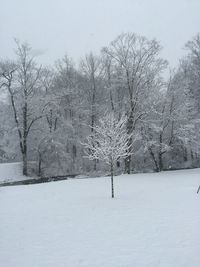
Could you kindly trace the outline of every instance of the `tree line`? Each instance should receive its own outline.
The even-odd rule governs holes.
[[[118,172],[130,173],[134,171],[161,171],[167,169],[174,169],[196,167],[200,166],[199,146],[200,136],[199,130],[200,88],[200,34],[198,34],[185,45],[188,54],[181,59],[178,66],[175,70],[171,70],[167,61],[161,57],[161,46],[157,40],[151,40],[133,33],[122,33],[107,46],[102,48],[99,54],[89,53],[76,64],[69,56],[65,56],[52,66],[43,66],[39,65],[34,54],[34,50],[26,43],[22,43],[16,40],[15,52],[16,56],[13,60],[0,59],[0,86],[1,90],[0,121],[0,162],[23,161],[23,175],[34,173],[40,176],[70,174],[75,173],[79,174],[106,171],[107,167],[95,157],[91,161],[84,155],[92,151],[92,144],[96,142],[95,137],[95,132],[102,119],[112,117],[116,124],[124,117],[127,140],[123,139],[126,144],[126,156],[115,158],[115,163]],[[83,144],[89,135],[91,137],[89,150],[85,151]]]

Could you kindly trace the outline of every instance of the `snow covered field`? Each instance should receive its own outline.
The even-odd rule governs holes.
[[[10,181],[26,180],[28,178],[22,175],[22,164],[21,162],[17,162],[15,163],[1,163],[0,166],[0,183]]]
[[[115,177],[116,199],[110,199],[110,178],[104,178],[72,180],[35,185],[8,187],[0,188],[0,267],[7,267],[200,267],[200,195],[195,194],[200,182],[200,169],[192,170],[167,172],[156,174],[148,174],[126,175]]]

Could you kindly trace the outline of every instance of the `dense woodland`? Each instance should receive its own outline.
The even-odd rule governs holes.
[[[28,175],[36,174],[40,176],[74,174],[102,173],[106,172],[108,167],[102,162],[95,159],[91,161],[87,158],[83,144],[89,135],[93,133],[100,119],[112,113],[116,120],[120,121],[122,117],[126,116],[126,134],[131,137],[128,141],[129,152],[125,158],[116,160],[116,173],[124,172],[128,173],[135,172],[160,171],[170,169],[200,167],[200,116],[200,34],[198,34],[184,46],[188,54],[181,59],[179,65],[175,70],[171,70],[167,61],[161,58],[161,46],[158,41],[153,40],[131,33],[123,33],[102,49],[98,55],[91,53],[87,54],[76,65],[69,56],[65,56],[56,62],[54,66],[41,66],[34,55],[34,50],[28,44],[15,41],[15,58],[10,60],[0,59],[0,92],[1,96],[0,109],[0,162],[23,161],[23,174]]]

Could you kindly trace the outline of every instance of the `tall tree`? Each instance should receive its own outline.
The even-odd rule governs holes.
[[[165,67],[167,63],[163,59],[159,58],[161,47],[156,40],[149,40],[144,37],[131,33],[123,33],[116,38],[113,42],[111,42],[110,46],[103,49],[103,52],[109,56],[115,63],[117,67],[121,69],[122,74],[121,75],[124,81],[124,87],[126,91],[128,104],[127,109],[128,120],[127,125],[127,133],[131,134],[135,128],[138,122],[146,113],[145,108],[144,110],[146,100],[148,96],[149,91],[160,81],[160,74]],[[131,163],[131,154],[126,159],[126,172],[130,173]],[[130,145],[132,141],[130,138]]]
[[[82,61],[81,59],[80,68],[80,69],[85,79],[86,85],[85,92],[87,97],[87,101],[89,116],[89,125],[91,125],[91,133],[93,133],[95,124],[98,120],[98,118],[101,112],[99,111],[102,109],[101,104],[104,104],[99,100],[102,98],[103,94],[103,86],[102,84],[104,67],[102,63],[102,61],[100,57],[95,55],[91,52],[89,55],[88,53]],[[94,169],[95,171],[97,167],[96,165],[97,161],[95,159],[94,162]]]
[[[17,48],[16,50],[17,60],[15,64],[10,63],[6,63],[2,64],[1,71],[1,75],[4,79],[3,86],[6,87],[10,97],[10,101],[12,106],[14,118],[17,129],[19,140],[20,150],[22,155],[23,163],[23,174],[26,175],[28,174],[28,169],[27,165],[28,161],[28,144],[27,139],[34,124],[37,120],[41,118],[41,114],[38,114],[38,107],[34,100],[37,94],[37,90],[39,89],[39,80],[41,68],[37,68],[34,59],[32,55],[32,51],[29,45],[25,43],[21,44],[20,42],[16,41]]]

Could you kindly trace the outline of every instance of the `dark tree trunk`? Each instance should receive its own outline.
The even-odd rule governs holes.
[[[162,171],[163,169],[163,161],[162,154],[160,151],[159,156],[159,170]]]
[[[192,162],[194,159],[194,155],[192,149],[191,150],[191,156]]]
[[[160,171],[159,165],[155,156],[150,146],[148,149],[151,156],[155,165],[155,171],[158,172]]]
[[[188,148],[184,147],[184,151],[183,156],[185,163],[188,159],[188,156],[187,149]]]
[[[163,137],[163,130],[160,134],[159,139],[159,143],[160,141],[159,146],[159,152],[158,157],[159,171],[162,171],[163,169],[163,162],[162,153],[163,155],[162,151]],[[164,113],[164,108],[163,111]]]
[[[38,176],[41,177],[42,173],[41,167],[42,163],[42,157],[41,153],[39,153],[38,160]]]
[[[96,98],[95,93],[96,89],[95,88],[95,82],[94,85],[93,91],[92,102],[92,108],[91,123],[91,133],[95,132],[94,131],[95,119],[95,96]],[[94,171],[98,170],[97,169],[97,163],[95,159],[94,161]]]
[[[24,151],[23,158],[23,175],[27,176],[28,174],[27,160],[27,152]]]
[[[131,170],[131,155],[130,155],[126,157],[125,160],[125,173],[130,174]]]
[[[125,159],[125,173],[130,174],[131,172],[131,160],[132,158],[130,152],[131,154],[131,146],[133,142],[132,137],[130,137],[128,142],[129,150],[127,151],[129,154]],[[127,132],[130,136],[131,135],[134,129],[134,125],[133,112],[134,108],[132,106],[132,111],[130,115],[129,114],[129,118],[127,124]]]
[[[94,171],[97,171],[97,160],[95,158],[94,163]]]
[[[28,132],[27,123],[27,99],[25,96],[25,103],[23,109],[23,175],[27,176],[28,175],[27,158],[27,136]]]
[[[120,169],[120,161],[118,160],[116,164],[118,169],[119,167]]]
[[[111,195],[113,199],[114,197],[114,188],[113,175],[113,171],[114,173],[113,168],[113,164],[112,162],[110,168],[111,166]]]

